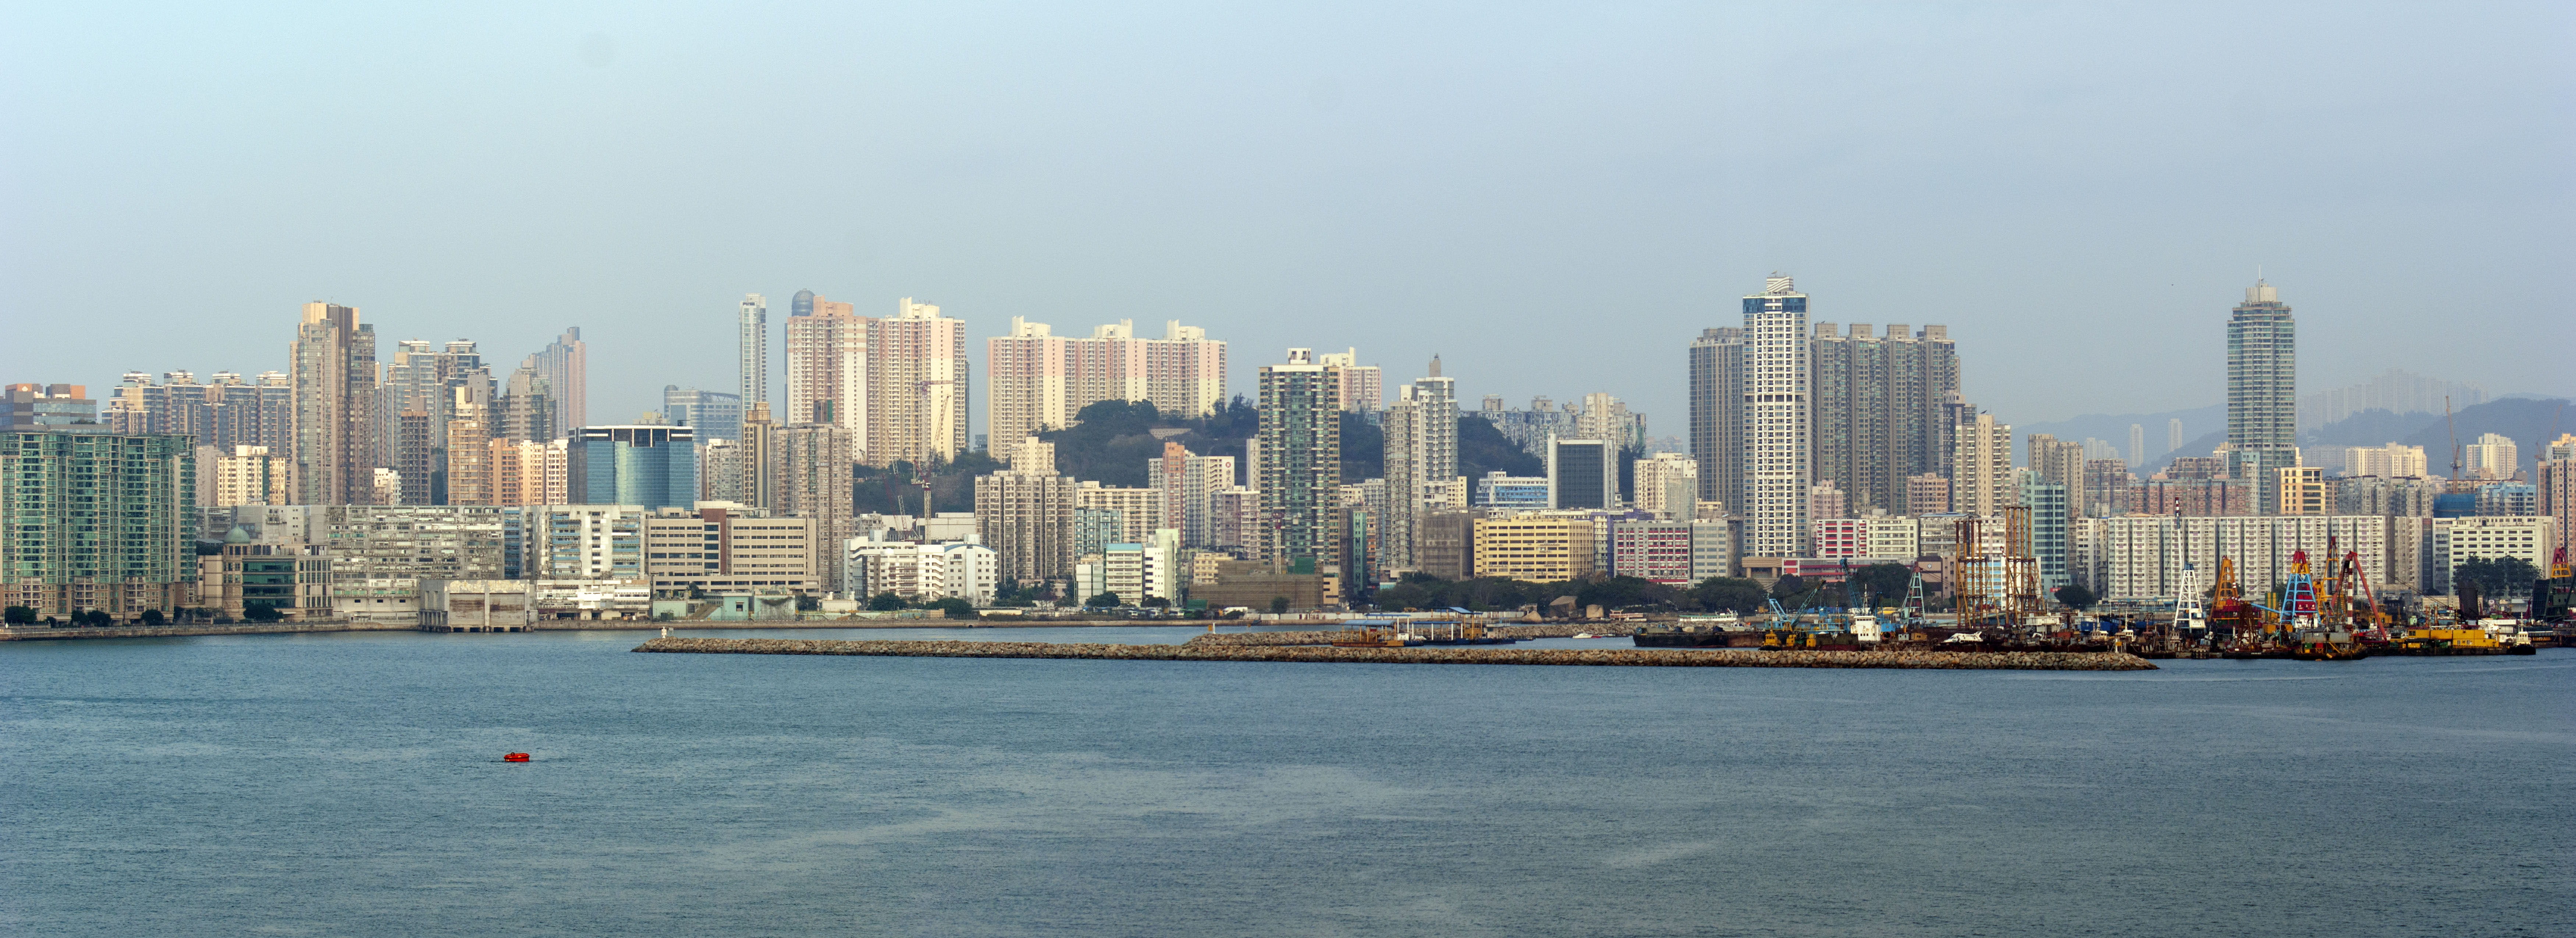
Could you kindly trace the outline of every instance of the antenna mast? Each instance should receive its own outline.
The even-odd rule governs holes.
[[[2452,450],[2451,475],[2450,480],[2455,483],[2460,480],[2463,465],[2462,454],[2457,438],[2456,421],[2452,411],[2450,396],[2445,395],[2445,414]]]

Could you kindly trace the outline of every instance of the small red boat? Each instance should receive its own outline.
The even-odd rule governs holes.
[[[511,752],[505,754],[503,758],[505,762],[530,762],[530,754],[525,752]]]

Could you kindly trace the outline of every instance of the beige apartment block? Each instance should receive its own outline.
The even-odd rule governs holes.
[[[1535,516],[1474,519],[1475,576],[1500,577],[1533,582],[1559,582],[1587,575],[1593,571],[1594,543],[1593,524],[1589,519]]]

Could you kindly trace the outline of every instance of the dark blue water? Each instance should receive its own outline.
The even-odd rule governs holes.
[[[632,632],[513,635],[365,634],[0,644],[0,930],[22,934],[1775,935],[2575,935],[2576,657],[2183,663],[2144,674],[1420,666],[642,655]],[[1084,629],[1067,638],[1179,641],[1187,631]],[[976,630],[974,638],[1031,638],[1048,632]]]

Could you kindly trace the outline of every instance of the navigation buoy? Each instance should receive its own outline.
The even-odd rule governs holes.
[[[505,762],[530,762],[530,754],[525,752],[511,752],[505,754],[503,758]]]

